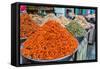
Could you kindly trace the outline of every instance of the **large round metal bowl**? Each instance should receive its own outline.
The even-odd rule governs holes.
[[[22,55],[22,54],[21,52],[21,56],[25,58],[26,59],[33,61],[42,62],[47,62],[58,61],[69,57],[75,54],[75,53],[78,49],[78,45],[77,47],[71,54],[60,58],[49,60],[45,60],[33,59],[31,57],[29,58]],[[21,45],[21,50],[23,47],[23,45]],[[79,46],[79,43],[78,44]]]

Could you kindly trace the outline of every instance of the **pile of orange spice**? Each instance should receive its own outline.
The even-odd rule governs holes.
[[[51,60],[64,57],[65,56],[71,55],[76,49],[78,47],[78,43],[77,39],[76,39],[63,27],[55,20],[49,20],[41,27],[33,34],[23,43],[23,48],[21,50],[23,56],[29,58],[39,60]]]
[[[22,13],[20,16],[20,37],[23,38],[27,38],[28,37],[36,31],[39,27],[36,23],[37,22],[34,22],[30,16],[28,16],[30,15],[26,13]]]

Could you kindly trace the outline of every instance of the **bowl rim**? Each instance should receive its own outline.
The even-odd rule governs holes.
[[[22,51],[20,55],[21,56],[32,61],[43,62],[47,62],[58,61],[69,57],[73,55],[74,53],[75,55],[75,53],[79,48],[79,43],[77,39],[78,44],[76,49],[70,54],[66,56],[59,58],[48,60],[35,59],[33,59],[26,57],[22,54]],[[23,42],[21,45],[21,48],[23,48]]]

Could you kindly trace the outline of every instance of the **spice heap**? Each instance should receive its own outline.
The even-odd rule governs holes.
[[[69,24],[71,20],[67,18],[64,16],[60,16],[59,19],[61,20],[62,24],[67,25]]]
[[[78,22],[84,29],[87,29],[91,27],[91,24],[87,22],[85,18],[84,17],[84,16],[79,15],[74,17],[76,18],[74,20]]]
[[[33,21],[29,15],[30,14],[24,13],[20,15],[20,37],[23,38],[27,38],[28,37],[36,31],[39,27],[36,23],[36,22]]]
[[[29,15],[32,19],[32,20],[38,24],[40,26],[42,23],[44,18],[43,17],[36,14],[29,14]]]
[[[81,37],[85,35],[86,33],[86,31],[77,21],[73,20],[71,21],[70,22],[67,26],[66,24],[66,28],[70,31],[68,32],[71,32],[73,36],[77,37]]]
[[[78,43],[77,39],[74,38],[65,28],[61,26],[59,22],[55,20],[49,20],[42,26],[33,34],[23,43],[23,48],[21,50],[23,56],[29,58],[39,60],[51,60],[64,57],[64,56],[68,56],[72,54],[76,49],[78,47]]]

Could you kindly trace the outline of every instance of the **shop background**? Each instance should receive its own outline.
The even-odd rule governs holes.
[[[10,4],[17,1],[21,2],[23,0],[2,0],[0,3],[0,25],[1,23],[0,28],[0,69],[17,69],[16,67],[10,65],[10,60],[11,56],[10,58],[11,53],[10,55],[11,47],[11,40],[10,42],[11,38],[11,33],[10,35],[11,31],[11,9],[10,11],[11,7]],[[22,67],[18,69],[33,69],[33,68],[38,69],[48,69],[46,68],[51,69],[81,69],[79,68],[83,69],[85,68],[94,69],[98,69],[100,64],[100,55],[98,54],[98,58],[98,62],[88,63],[69,64],[53,65],[37,66],[33,67],[35,66],[26,67]],[[98,8],[98,12],[100,12],[100,8],[99,3],[100,5],[100,0],[47,0],[49,1],[45,0],[33,0],[35,1],[31,0],[27,0],[29,1],[23,1],[25,2],[40,3],[46,3],[55,4],[70,5],[74,5],[89,6],[97,6]],[[99,24],[100,26],[99,21],[100,23],[99,17],[100,19],[100,13],[98,13],[98,29],[99,30],[100,29]],[[98,41],[98,52],[99,54],[100,50],[100,48],[99,44],[100,46],[99,40]],[[98,34],[99,35],[100,35],[100,32],[98,31]],[[98,36],[98,40],[100,38],[100,36],[99,36]]]

